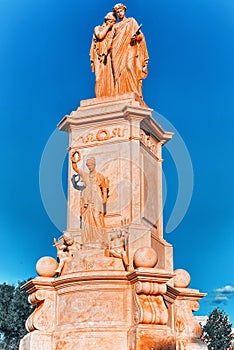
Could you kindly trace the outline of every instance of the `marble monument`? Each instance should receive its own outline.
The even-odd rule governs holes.
[[[145,38],[135,18],[126,18],[126,5],[117,3],[111,12],[105,15],[103,24],[95,27],[90,52],[91,65],[95,75],[95,88],[96,98],[81,101],[77,110],[65,116],[58,126],[60,130],[69,133],[69,150],[67,228],[61,237],[53,240],[58,259],[51,257],[42,257],[37,263],[36,269],[39,276],[24,285],[23,289],[29,293],[29,302],[37,306],[26,322],[28,333],[21,341],[19,350],[124,350],[201,349],[206,347],[200,340],[201,329],[192,312],[198,309],[198,302],[205,294],[189,287],[190,279],[189,273],[182,269],[173,270],[173,248],[164,238],[163,232],[162,177],[162,146],[173,137],[172,133],[164,130],[152,117],[152,110],[145,103],[142,96],[142,80],[147,77],[148,57]]]

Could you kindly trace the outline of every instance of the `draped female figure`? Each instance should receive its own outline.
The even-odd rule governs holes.
[[[118,16],[119,20],[114,26],[114,32],[111,49],[112,64],[115,84],[115,93],[120,94],[130,92],[136,92],[142,98],[142,79],[146,78],[148,72],[147,68],[148,62],[148,54],[145,39],[143,34],[140,30],[139,26],[134,18],[128,18],[125,16],[126,6],[122,4],[116,4],[113,9],[113,12]]]
[[[96,97],[110,96],[114,95],[114,81],[112,69],[111,54],[111,47],[113,35],[113,26],[116,21],[115,15],[111,11],[105,16],[103,25],[95,27],[91,46],[90,51],[90,57],[92,70],[95,74],[96,81],[95,88],[95,93]]]
[[[72,166],[75,172],[81,176],[83,182],[85,187],[82,192],[81,199],[81,206],[82,228],[82,243],[96,243],[107,244],[108,242],[107,234],[105,228],[104,221],[105,207],[107,200],[108,196],[109,180],[103,176],[104,175],[96,171],[96,162],[94,157],[88,158],[86,162],[86,166],[88,167],[89,171],[88,173],[80,169],[78,165],[79,159],[79,152],[75,151],[72,155],[71,159],[72,161]]]

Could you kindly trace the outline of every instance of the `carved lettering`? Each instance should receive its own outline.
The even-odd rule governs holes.
[[[77,141],[74,141],[74,143],[76,146],[77,147],[80,143],[80,145],[85,144],[83,145],[89,144],[95,142],[101,142],[109,140],[117,137],[120,138],[124,138],[126,134],[127,128],[116,127],[112,129],[110,128],[104,128],[100,129],[96,132],[89,133],[85,135],[80,136]]]

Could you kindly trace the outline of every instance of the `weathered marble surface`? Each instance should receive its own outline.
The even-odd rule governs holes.
[[[199,341],[200,329],[192,313],[198,306],[198,302],[205,294],[189,288],[190,276],[185,270],[173,268],[173,248],[163,237],[162,196],[162,156],[161,151],[163,144],[171,139],[172,134],[163,130],[152,117],[152,109],[142,105],[137,94],[127,94],[81,101],[80,107],[62,120],[59,125],[60,129],[69,133],[69,152],[78,151],[80,156],[79,167],[83,171],[88,158],[95,157],[97,171],[109,180],[109,194],[105,204],[103,227],[108,237],[108,242],[82,242],[81,213],[82,185],[74,188],[71,179],[75,174],[71,161],[69,164],[68,187],[68,226],[62,237],[55,241],[59,259],[65,259],[59,264],[47,257],[39,265],[38,272],[40,276],[27,283],[24,288],[29,294],[29,301],[37,307],[25,324],[29,333],[21,341],[20,350],[81,350],[85,349],[120,350],[192,350],[207,348]]]
[[[29,334],[21,340],[20,350],[46,350],[73,349],[77,350],[90,349],[96,344],[100,349],[133,350],[152,349],[194,349],[206,348],[199,339],[201,329],[192,314],[192,310],[197,310],[199,301],[204,295],[197,290],[186,288],[173,287],[168,283],[173,281],[175,274],[164,269],[140,267],[133,271],[107,270],[86,270],[76,273],[64,274],[57,278],[39,277],[27,283],[24,287],[30,295],[29,299],[31,303],[37,305],[37,307],[26,323]],[[94,254],[89,260],[96,259]],[[99,255],[104,254],[101,249]]]
[[[159,252],[159,267],[173,270],[172,257],[172,247],[163,239],[162,218],[162,162],[161,151],[162,145],[171,139],[172,133],[164,131],[155,121],[152,117],[152,110],[140,104],[138,96],[134,92],[110,97],[105,97],[81,101],[80,107],[62,120],[59,125],[60,129],[69,133],[69,149],[71,155],[75,151],[79,151],[80,159],[78,164],[80,169],[86,170],[86,162],[88,158],[95,157],[97,172],[99,172],[109,180],[109,191],[104,218],[104,226],[109,236],[112,229],[121,227],[123,222],[127,222],[129,237],[128,251],[129,269],[133,269],[133,256],[135,251],[142,246],[152,246]],[[82,244],[81,230],[81,192],[73,187],[72,183],[68,180],[68,224],[67,231],[73,233]],[[69,161],[69,180],[74,174],[74,169]]]
[[[142,99],[142,79],[146,78],[148,71],[148,61],[149,59],[144,36],[139,25],[133,17],[127,18],[125,14],[127,9],[125,5],[119,3],[114,6],[112,13],[108,13],[104,19],[104,23],[100,26],[95,26],[90,52],[91,66],[96,78],[95,92],[97,97],[110,96],[121,93],[134,92]],[[118,17],[118,23],[116,20]]]

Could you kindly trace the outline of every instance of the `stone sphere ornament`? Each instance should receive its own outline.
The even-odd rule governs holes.
[[[46,256],[39,259],[36,264],[36,271],[39,276],[44,277],[54,277],[55,273],[56,275],[56,270],[58,267],[58,263],[54,258],[47,256]]]
[[[175,275],[174,280],[174,286],[178,288],[187,288],[190,283],[191,279],[190,275],[186,270],[182,269],[178,269],[174,270]]]
[[[157,253],[153,248],[149,247],[144,247],[137,249],[137,250],[134,255],[133,260],[134,264],[136,268],[140,267],[151,268],[155,267],[156,263],[157,265],[158,257]]]

